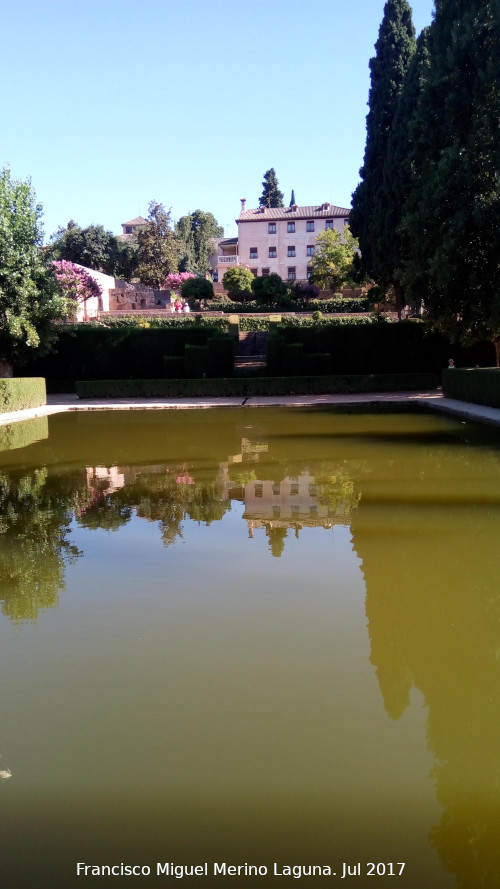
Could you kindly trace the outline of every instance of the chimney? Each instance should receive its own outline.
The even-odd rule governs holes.
[[[241,198],[243,199],[240,199],[241,205],[241,212],[243,213],[245,210],[246,203],[246,199],[245,198]]]

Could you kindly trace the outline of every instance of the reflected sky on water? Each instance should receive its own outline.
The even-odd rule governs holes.
[[[437,416],[254,410],[229,411],[88,413],[50,417],[48,428],[7,434],[0,455],[0,642],[1,690],[0,769],[13,775],[0,781],[5,813],[5,859],[9,886],[28,886],[35,861],[40,888],[78,885],[75,862],[207,862],[266,864],[270,875],[246,882],[271,882],[274,863],[331,865],[338,877],[307,877],[308,885],[340,881],[344,862],[363,864],[353,886],[372,885],[363,862],[407,862],[402,877],[375,877],[405,887],[489,887],[500,885],[499,695],[500,691],[499,593],[500,450],[493,434]],[[166,881],[153,876],[127,878],[131,886]],[[227,877],[199,878],[204,886],[219,886]],[[296,885],[298,880],[283,875],[277,885]]]

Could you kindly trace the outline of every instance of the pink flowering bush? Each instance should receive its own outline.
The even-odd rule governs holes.
[[[170,273],[167,277],[165,281],[164,288],[170,290],[180,290],[183,283],[187,280],[196,277],[193,273],[187,272],[180,273]]]
[[[69,261],[62,260],[52,262],[61,295],[66,299],[70,308],[76,308],[76,304],[84,302],[91,297],[100,297],[102,294],[102,289],[98,282],[82,267],[75,264]]]

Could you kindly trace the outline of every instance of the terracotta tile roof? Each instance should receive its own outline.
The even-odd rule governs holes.
[[[139,216],[129,221],[121,223],[122,226],[126,226],[143,225],[147,224],[147,220],[142,217],[143,216]]]
[[[309,206],[299,206],[283,208],[259,208],[242,211],[239,216],[236,222],[241,222],[265,220],[286,220],[343,217],[348,217],[350,213],[349,209],[336,206],[325,202],[325,204]]]

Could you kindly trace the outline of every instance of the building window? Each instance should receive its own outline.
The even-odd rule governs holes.
[[[295,231],[295,222],[288,222],[287,227],[287,232],[290,233],[294,233]]]
[[[293,282],[296,278],[296,268],[294,267],[288,267],[288,280]]]
[[[333,230],[333,220],[326,220],[325,225],[325,230]]]
[[[274,507],[273,505],[273,516],[277,518],[279,518],[280,517],[281,509],[279,505],[275,505]]]
[[[133,232],[132,226],[126,226],[125,231],[128,234],[132,234]]]
[[[270,269],[268,268],[262,268],[262,276],[268,276],[270,272]]]
[[[269,258],[276,258],[277,256],[277,251],[276,247],[270,247],[269,250]]]
[[[314,245],[308,245],[307,248],[307,256],[313,256],[315,251],[315,249]]]
[[[258,258],[258,252],[257,247],[251,247],[250,250],[250,259],[254,259]]]
[[[307,280],[310,280],[311,276],[312,276],[313,270],[311,266],[307,266]]]
[[[297,483],[291,483],[290,492],[291,495],[298,495],[299,493],[299,484]]]
[[[273,487],[272,489],[273,495],[279,495],[280,493],[280,483],[273,483]]]
[[[256,268],[255,268],[250,269],[250,270],[254,277],[257,277],[258,273],[258,269]]]
[[[288,251],[287,253],[288,257],[295,257],[296,253],[295,250],[295,246],[288,246]]]
[[[276,232],[276,223],[272,222],[268,223],[268,233],[271,234],[275,234]]]
[[[260,499],[263,495],[263,484],[261,483],[256,483],[255,486],[255,497]]]
[[[314,221],[307,221],[306,224],[306,231],[309,232],[314,232],[315,228],[315,226]]]

